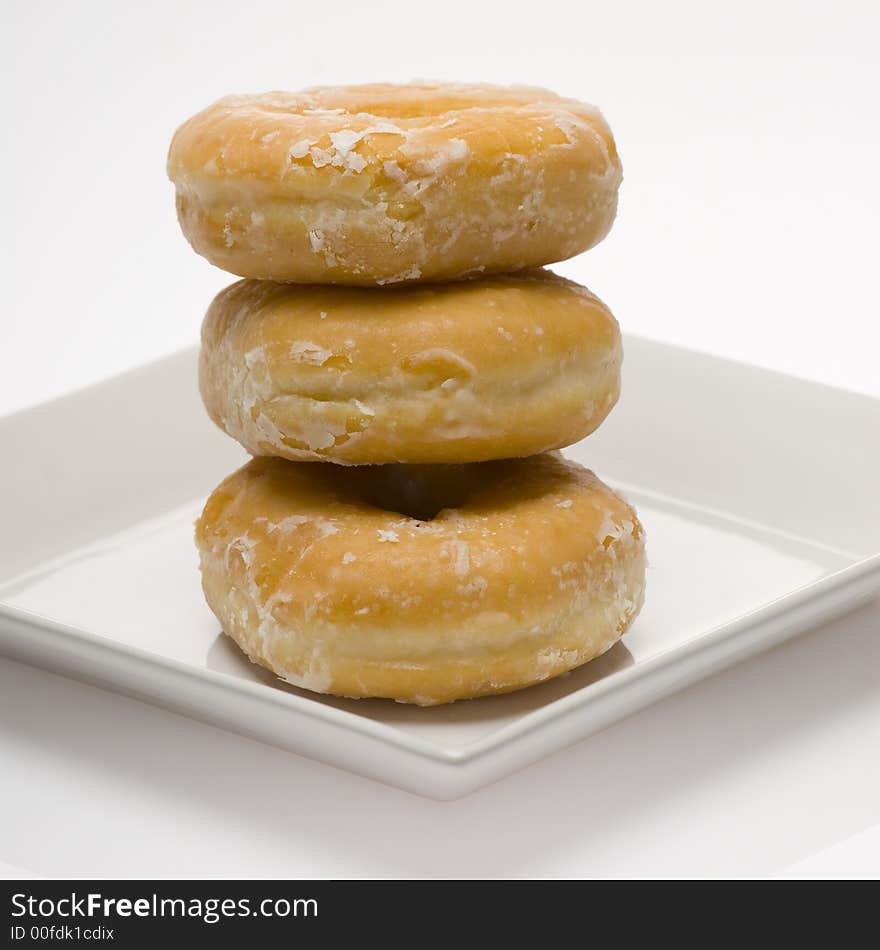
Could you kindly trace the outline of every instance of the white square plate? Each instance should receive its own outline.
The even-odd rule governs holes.
[[[337,700],[296,690],[247,662],[220,630],[201,597],[191,525],[208,491],[245,459],[240,449],[207,421],[196,392],[196,352],[192,349],[52,403],[0,420],[0,440],[8,461],[0,470],[0,650],[12,657],[119,691],[435,799],[457,798],[588,735],[681,687],[867,600],[880,589],[880,401],[639,339],[627,339],[623,400],[599,433],[566,451],[620,489],[637,505],[648,534],[650,566],[646,607],[620,645],[568,677],[514,694],[424,709],[386,702]]]

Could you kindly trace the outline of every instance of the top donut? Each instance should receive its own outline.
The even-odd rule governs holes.
[[[238,276],[288,282],[370,285],[461,278],[472,274],[504,272],[561,261],[593,246],[607,234],[615,216],[622,169],[610,130],[597,108],[541,89],[453,84],[376,84],[225,97],[185,122],[174,135],[168,157],[168,175],[176,186],[178,218],[192,247],[212,263]]]

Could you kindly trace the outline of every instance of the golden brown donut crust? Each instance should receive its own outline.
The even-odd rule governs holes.
[[[407,85],[380,84],[232,96],[220,100],[182,124],[172,140],[166,169],[176,188],[179,223],[194,249],[214,264],[239,276],[282,281],[365,285],[456,278],[476,272],[495,273],[543,265],[571,257],[601,241],[613,223],[622,173],[612,134],[597,108],[538,88],[424,83]]]
[[[210,497],[195,529],[205,596],[223,628],[251,659],[290,683],[319,692],[355,697],[384,697],[425,705],[513,690],[566,672],[604,652],[617,641],[642,606],[645,568],[644,533],[632,508],[587,470],[553,453],[526,459],[458,466],[394,466],[349,468],[256,458],[223,482]]]
[[[211,418],[253,454],[348,464],[463,462],[530,455],[571,444],[593,431],[608,414],[619,396],[622,353],[619,327],[607,307],[586,289],[543,270],[453,283],[378,289],[292,285],[246,280],[224,289],[210,306],[202,328],[199,387]]]

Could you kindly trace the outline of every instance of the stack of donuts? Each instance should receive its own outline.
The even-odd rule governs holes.
[[[222,291],[211,304],[202,327],[199,386],[210,418],[255,457],[211,494],[196,527],[204,594],[223,629],[251,659],[297,687],[349,697],[381,697],[427,705],[513,690],[566,672],[608,650],[640,611],[645,583],[644,535],[634,510],[587,469],[564,459],[557,450],[594,432],[618,400],[622,354],[619,327],[607,307],[585,288],[540,268],[590,248],[606,235],[615,216],[621,169],[611,132],[596,108],[539,89],[447,84],[376,85],[226,97],[190,119],[175,134],[167,161],[182,229],[195,250],[217,266],[245,278]]]

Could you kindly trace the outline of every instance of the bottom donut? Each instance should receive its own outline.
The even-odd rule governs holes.
[[[384,697],[424,706],[515,690],[567,672],[605,652],[620,638],[642,606],[646,566],[644,532],[632,507],[583,467],[550,453],[529,458],[459,465],[345,467],[256,457],[228,478],[210,495],[196,528],[203,587],[208,604],[226,632],[251,659],[297,687],[349,697]]]

